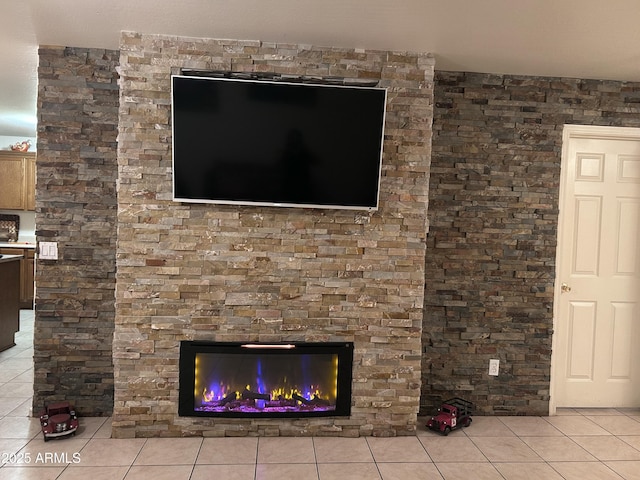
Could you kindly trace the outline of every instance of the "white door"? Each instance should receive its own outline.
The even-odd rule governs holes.
[[[557,264],[556,268],[554,353],[551,408],[560,407],[640,407],[640,129],[605,127],[565,126],[562,165]]]

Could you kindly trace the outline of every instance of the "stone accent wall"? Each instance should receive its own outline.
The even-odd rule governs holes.
[[[429,216],[431,225],[427,244],[426,279],[423,342],[422,411],[429,414],[442,398],[457,395],[476,402],[480,414],[548,414],[559,182],[563,124],[577,124],[640,127],[640,83],[442,72],[437,72],[435,79],[435,104]],[[500,358],[500,377],[488,377],[489,358]]]
[[[121,91],[118,154],[119,173],[116,320],[114,342],[115,398],[113,433],[115,437],[259,435],[398,435],[414,433],[420,397],[421,335],[433,91],[433,59],[430,55],[399,52],[372,51],[239,41],[183,38],[125,33],[121,40]],[[170,74],[184,68],[376,79],[389,91],[380,209],[377,213],[329,210],[177,204],[171,201]],[[177,417],[179,341],[187,339],[225,341],[355,341],[352,417],[292,420],[221,419]]]
[[[111,415],[113,407],[112,339],[114,327],[115,256],[116,238],[116,143],[119,101],[116,68],[119,56],[118,52],[93,49],[54,47],[43,47],[39,50],[36,220],[36,241],[53,241],[58,243],[59,260],[37,260],[36,280],[34,355],[35,372],[33,410],[38,413],[45,402],[64,399],[74,402],[81,415]]]

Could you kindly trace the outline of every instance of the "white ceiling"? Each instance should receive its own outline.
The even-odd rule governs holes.
[[[35,136],[37,73],[37,49],[39,45],[53,45],[118,49],[120,31],[216,38],[245,39],[330,46],[424,52],[434,53],[437,69],[442,70],[640,81],[640,0],[171,0],[0,0],[2,26],[0,33],[0,136]]]

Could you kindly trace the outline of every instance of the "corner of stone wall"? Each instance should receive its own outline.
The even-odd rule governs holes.
[[[35,278],[34,385],[33,412],[39,412],[47,401],[65,400],[73,402],[80,415],[110,415],[113,409],[113,381],[112,340],[115,314],[116,192],[116,144],[119,98],[116,69],[119,61],[119,52],[109,50],[52,46],[40,48],[38,74],[38,122],[36,216],[36,241],[57,242],[59,259],[54,261],[37,259]]]

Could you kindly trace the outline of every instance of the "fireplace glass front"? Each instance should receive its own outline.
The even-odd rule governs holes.
[[[184,416],[238,417],[283,417],[350,416],[353,358],[353,344],[348,342],[342,343],[279,343],[275,344],[253,343],[223,343],[182,341],[180,351],[179,415]]]

